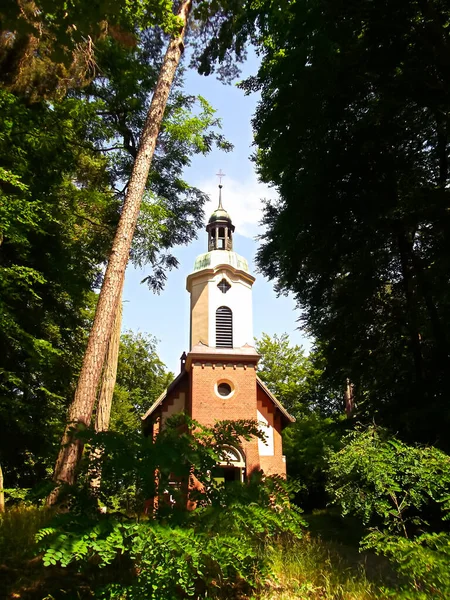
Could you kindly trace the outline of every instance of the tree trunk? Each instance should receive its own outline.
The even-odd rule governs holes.
[[[354,386],[348,377],[346,380],[346,389],[344,393],[345,412],[348,419],[352,418],[354,407]]]
[[[0,513],[1,513],[5,512],[5,508],[4,489],[4,481],[2,468],[0,463]]]
[[[56,463],[53,478],[57,485],[46,501],[51,505],[57,501],[61,484],[73,484],[75,480],[75,473],[82,451],[82,443],[74,438],[74,430],[78,424],[89,426],[90,424],[98,387],[118,304],[120,300],[127,262],[152,159],[171,86],[184,48],[183,40],[189,15],[192,7],[192,0],[183,0],[178,14],[181,18],[183,24],[178,35],[172,37],[167,50],[143,130],[140,144],[129,183],[125,201],[114,240],[110,257],[100,293],[94,321],[89,338],[74,399],[69,409],[68,422],[62,438],[60,451]]]
[[[119,303],[113,330],[109,344],[107,357],[103,372],[102,380],[97,408],[95,423],[95,429],[96,433],[109,430],[110,417],[114,390],[116,381],[120,341],[122,318],[122,303]],[[103,449],[95,445],[91,452],[91,459],[90,478],[89,482],[92,494],[97,495],[100,487],[101,479],[101,467],[100,463],[103,453]]]

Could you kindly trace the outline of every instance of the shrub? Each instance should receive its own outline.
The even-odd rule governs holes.
[[[327,475],[327,456],[330,449],[336,450],[340,448],[340,442],[346,422],[342,420],[322,416],[316,413],[307,413],[297,416],[297,421],[283,431],[283,449],[287,459],[288,476],[297,479],[303,484],[301,490],[296,495],[296,501],[307,511],[314,508],[325,507],[328,499],[325,490]]]
[[[121,522],[109,517],[105,517],[96,523],[81,524],[79,520],[57,524],[53,527],[42,530],[38,535],[41,545],[45,547],[44,564],[65,566],[76,564],[80,571],[88,572],[90,564],[106,571],[103,584],[94,592],[104,597],[123,597],[131,600],[145,598],[157,600],[190,597],[221,597],[230,588],[241,585],[249,589],[256,584],[256,576],[261,568],[257,550],[250,542],[243,543],[242,539],[213,533],[200,533],[191,528],[163,526],[153,522]]]
[[[152,446],[146,441],[133,440],[133,454],[123,438],[103,436],[101,500],[108,506],[114,505],[104,491],[119,489],[121,484],[134,491],[133,512],[101,514],[96,510],[96,502],[86,491],[85,478],[80,479],[81,485],[66,498],[70,512],[58,515],[50,526],[40,531],[38,537],[45,565],[71,566],[87,576],[96,597],[133,599],[210,598],[230,598],[255,588],[260,580],[268,575],[271,565],[266,550],[274,541],[283,540],[289,543],[301,538],[304,523],[297,508],[292,508],[289,500],[296,487],[280,478],[266,478],[258,472],[246,483],[235,482],[226,485],[214,479],[213,468],[222,457],[222,447],[238,444],[240,439],[259,434],[257,423],[252,421],[221,422],[210,428],[203,427],[182,414],[168,420],[164,429]],[[161,500],[150,520],[142,514],[143,498],[155,493],[155,470],[161,491],[169,489],[178,502],[174,504]],[[192,490],[185,485],[192,474],[200,485]],[[199,507],[192,512],[186,509],[187,497]],[[178,490],[168,484],[174,480],[180,482]],[[98,578],[98,569],[102,570],[103,576]]]
[[[450,556],[450,535],[445,531],[450,505],[450,457],[436,448],[409,446],[387,435],[385,431],[372,427],[365,430],[358,430],[348,436],[347,443],[341,451],[331,455],[329,472],[330,476],[328,488],[334,497],[334,501],[341,506],[343,514],[354,514],[360,516],[365,524],[373,526],[361,542],[361,548],[371,549],[392,559],[403,576],[412,583],[417,593],[415,597],[428,597],[445,598],[450,597],[450,578],[448,567]]]
[[[301,537],[303,521],[296,510],[290,510],[284,482],[276,480],[258,478],[247,485],[239,484],[233,487],[235,493],[224,487],[221,503],[217,492],[213,503],[186,514],[184,525],[171,523],[169,518],[165,524],[152,520],[141,521],[91,513],[89,517],[69,513],[58,515],[52,525],[40,531],[37,537],[44,552],[44,564],[48,566],[59,564],[63,566],[76,565],[80,571],[87,573],[91,565],[105,570],[104,584],[94,592],[105,597],[123,597],[131,600],[145,598],[157,600],[163,599],[193,597],[230,598],[236,591],[247,592],[257,587],[259,581],[269,574],[271,566],[266,550],[276,540],[294,541]],[[270,497],[271,501],[261,505],[257,503]]]

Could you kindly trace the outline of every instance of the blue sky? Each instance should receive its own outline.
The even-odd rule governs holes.
[[[301,344],[308,350],[309,342],[298,329],[299,314],[291,297],[276,297],[272,284],[255,271],[254,258],[258,245],[256,238],[261,232],[261,199],[277,196],[274,191],[258,183],[250,157],[253,150],[252,141],[251,119],[258,100],[257,93],[247,96],[234,86],[223,85],[212,77],[201,77],[193,72],[187,72],[185,89],[189,93],[204,96],[217,111],[217,116],[222,119],[222,131],[227,139],[234,145],[234,150],[229,153],[214,151],[206,157],[200,156],[195,158],[185,174],[186,180],[209,194],[212,200],[205,207],[206,219],[218,204],[218,179],[216,175],[220,168],[226,175],[223,180],[223,204],[235,224],[234,250],[245,257],[256,280],[253,288],[254,334],[257,338],[264,332],[270,334],[287,332],[293,344]],[[123,328],[154,334],[159,341],[158,348],[159,355],[170,371],[179,372],[179,358],[183,351],[188,351],[189,321],[189,297],[185,287],[186,277],[191,272],[196,256],[208,250],[206,233],[203,229],[198,232],[198,239],[188,246],[177,247],[174,252],[180,263],[179,268],[169,273],[165,289],[159,296],[152,293],[145,284],[140,283],[146,274],[146,270],[136,270],[131,267],[127,270],[124,292]],[[246,65],[245,74],[250,74],[258,65],[253,57]]]

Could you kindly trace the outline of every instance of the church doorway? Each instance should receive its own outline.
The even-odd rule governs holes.
[[[224,447],[222,450],[222,460],[218,462],[212,473],[214,480],[218,483],[224,483],[225,485],[230,482],[237,481],[244,482],[245,478],[246,468],[245,458],[241,452],[241,451],[233,447]]]

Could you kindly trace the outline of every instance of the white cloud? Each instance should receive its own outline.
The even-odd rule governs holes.
[[[236,228],[236,232],[246,237],[253,238],[261,233],[261,228],[260,223],[262,216],[263,199],[273,199],[277,197],[275,190],[257,181],[256,175],[253,172],[250,177],[246,179],[238,181],[226,176],[223,178],[222,201],[223,207],[229,213]],[[206,219],[208,219],[210,214],[217,208],[219,195],[218,184],[218,179],[216,177],[200,181],[195,185],[207,194],[212,200],[205,205],[205,211]]]

